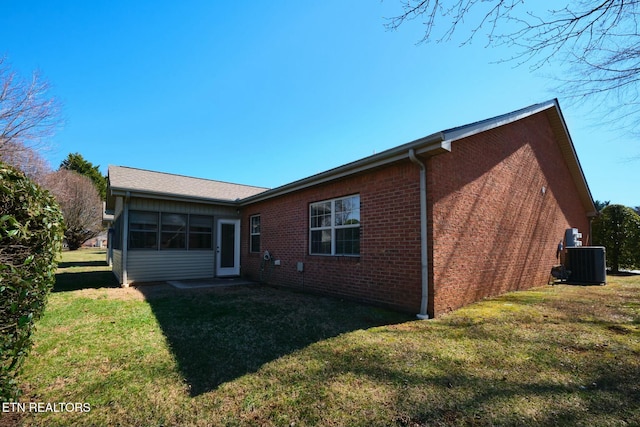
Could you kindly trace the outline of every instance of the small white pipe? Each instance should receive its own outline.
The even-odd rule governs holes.
[[[428,265],[428,252],[427,229],[427,206],[426,165],[416,157],[413,147],[408,153],[410,160],[420,167],[420,206],[421,236],[421,269],[422,295],[420,313],[416,316],[422,320],[429,319],[428,310],[429,288]]]

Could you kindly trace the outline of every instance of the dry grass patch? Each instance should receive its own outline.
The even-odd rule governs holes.
[[[640,276],[611,277],[608,285],[594,287],[556,286],[509,294],[470,306],[433,321],[415,321],[400,314],[326,298],[320,298],[262,287],[240,287],[223,290],[178,291],[167,288],[141,288],[146,298],[121,297],[120,289],[99,286],[54,293],[36,335],[36,350],[28,359],[23,378],[28,398],[41,402],[77,401],[91,403],[91,412],[80,414],[30,414],[22,419],[23,425],[150,425],[381,426],[640,425]]]

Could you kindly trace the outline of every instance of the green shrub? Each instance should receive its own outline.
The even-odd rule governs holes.
[[[62,247],[63,231],[63,221],[61,212],[54,198],[17,170],[0,162],[0,401],[14,401],[20,392],[15,379],[32,344],[31,337],[35,322],[43,313],[48,293],[54,284],[57,259]]]
[[[594,220],[592,225],[593,239],[595,244],[605,246],[607,266],[614,272],[618,272],[620,268],[629,269],[640,268],[640,216],[631,208],[621,205],[614,204],[606,206]]]

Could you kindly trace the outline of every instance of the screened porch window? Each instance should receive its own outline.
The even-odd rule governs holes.
[[[129,248],[134,249],[157,249],[158,245],[158,213],[154,212],[130,211],[129,216]]]
[[[175,213],[140,211],[131,210],[129,214],[129,249],[180,250],[213,250],[214,222],[214,216],[179,214]]]
[[[161,213],[161,249],[186,249],[187,221],[187,215],[183,214],[167,213]]]
[[[189,219],[189,249],[194,250],[205,250],[212,249],[213,235],[213,217],[209,216],[191,215]]]

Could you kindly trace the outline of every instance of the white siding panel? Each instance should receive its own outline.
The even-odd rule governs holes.
[[[214,276],[214,269],[215,251],[160,251],[130,250],[128,253],[128,281],[133,282],[164,281],[167,280],[182,279],[209,278]]]

